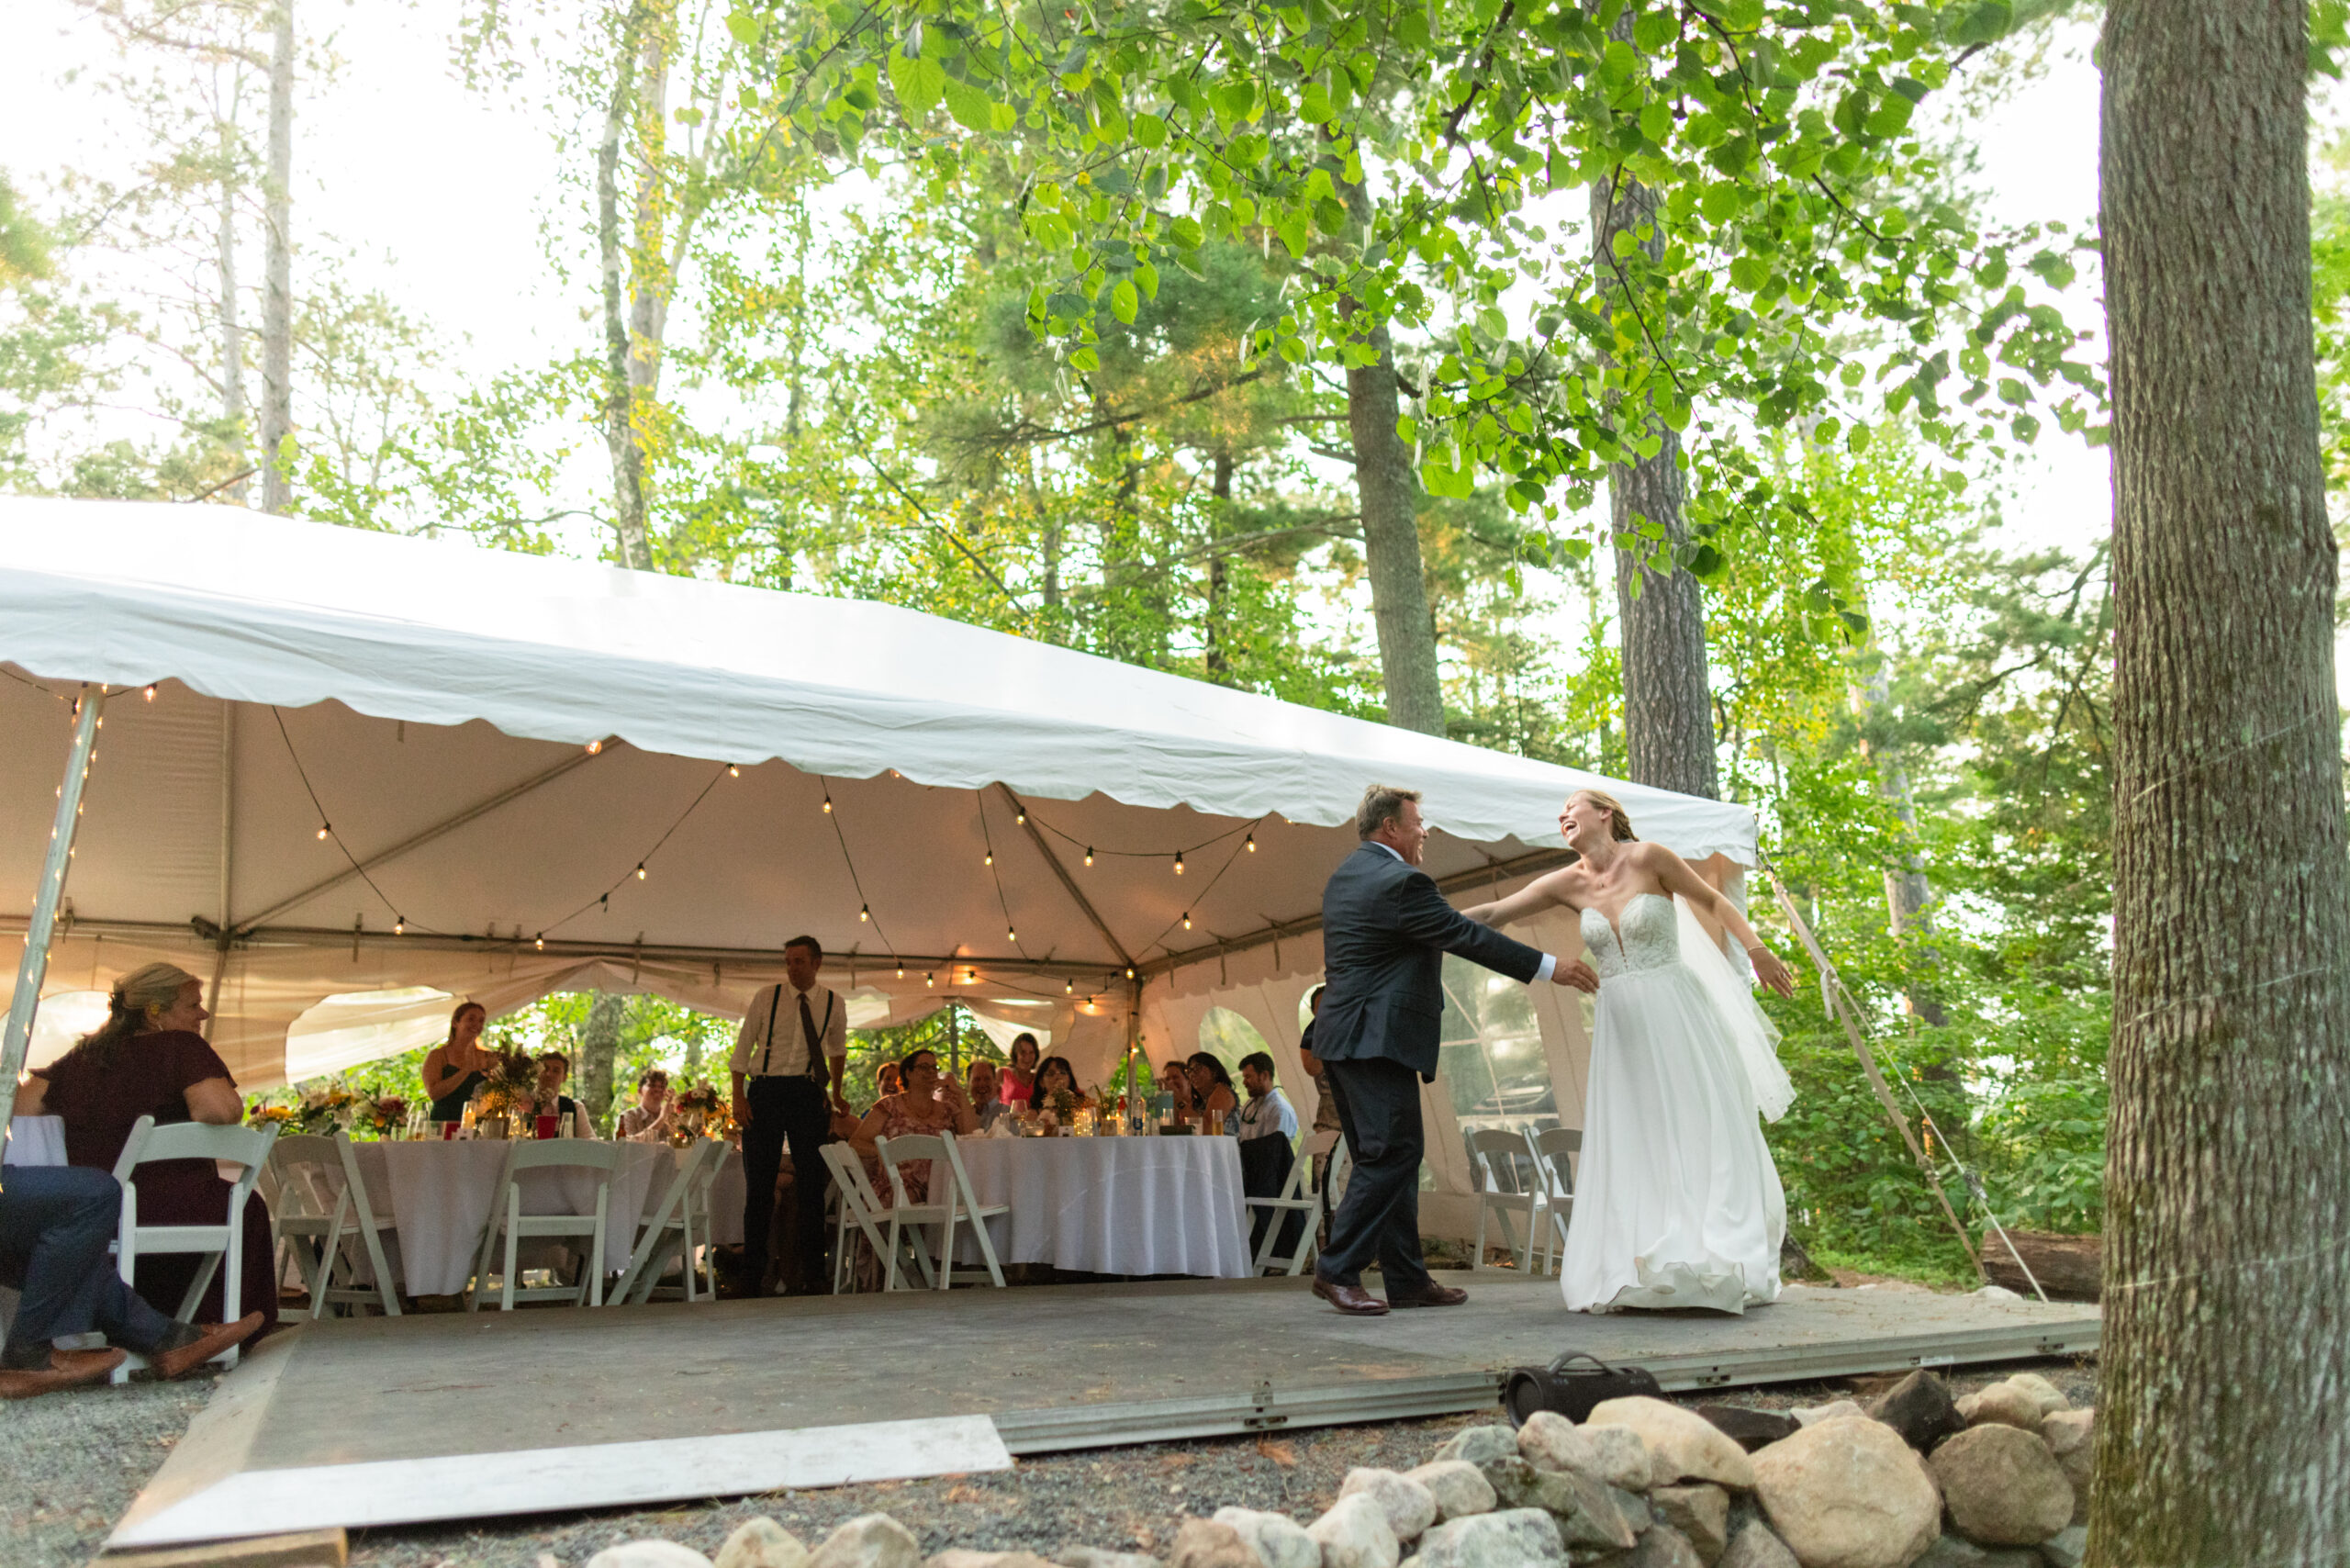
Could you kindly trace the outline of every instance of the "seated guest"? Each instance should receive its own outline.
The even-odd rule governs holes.
[[[1270,1054],[1259,1050],[1244,1058],[1240,1063],[1242,1084],[1249,1097],[1238,1114],[1238,1137],[1244,1140],[1276,1136],[1293,1141],[1298,1132],[1297,1114],[1275,1083],[1275,1065]]]
[[[1079,1088],[1073,1070],[1065,1057],[1058,1055],[1045,1058],[1037,1065],[1031,1103],[1037,1109],[1052,1109],[1054,1094],[1065,1092],[1072,1098],[1071,1110],[1091,1104],[1091,1099]]]
[[[1186,1070],[1181,1060],[1171,1058],[1158,1069],[1154,1077],[1154,1109],[1162,1120],[1180,1123],[1192,1100],[1192,1089]]]
[[[549,1051],[537,1058],[538,1083],[527,1115],[553,1113],[562,1118],[563,1136],[586,1138],[595,1136],[584,1108],[573,1098],[560,1092],[571,1066],[565,1053]]]
[[[1237,1132],[1236,1114],[1239,1103],[1228,1071],[1214,1055],[1203,1051],[1191,1056],[1184,1069],[1191,1091],[1189,1107],[1179,1103],[1178,1120],[1205,1127],[1211,1115],[1220,1118],[1218,1125],[1221,1131],[1230,1135]]]
[[[901,1069],[899,1063],[886,1062],[878,1067],[875,1075],[878,1098],[885,1098],[901,1093],[903,1089]]]
[[[935,1051],[920,1047],[902,1058],[900,1072],[906,1088],[882,1100],[861,1120],[848,1142],[865,1165],[868,1180],[883,1206],[895,1207],[896,1192],[880,1162],[878,1143],[880,1138],[950,1131],[962,1137],[978,1133],[979,1124],[959,1084],[940,1073]],[[900,1167],[909,1204],[928,1202],[929,1160],[915,1160]],[[859,1236],[855,1275],[859,1289],[878,1289],[884,1282],[883,1267]]]
[[[643,1143],[666,1143],[673,1121],[667,1074],[658,1068],[649,1068],[641,1072],[637,1081],[638,1103],[623,1111],[616,1125],[616,1139]]]
[[[977,1114],[980,1129],[985,1131],[1009,1109],[1000,1099],[1000,1080],[996,1064],[983,1058],[973,1059],[968,1070],[968,1098]]]
[[[1040,1048],[1037,1039],[1033,1034],[1024,1033],[1016,1036],[1011,1048],[1009,1064],[1001,1076],[1000,1096],[1006,1105],[1026,1106],[1032,1103]]]
[[[23,1293],[0,1356],[0,1399],[24,1398],[106,1379],[125,1359],[122,1350],[65,1350],[54,1348],[54,1339],[97,1330],[117,1344],[140,1352],[159,1377],[177,1379],[253,1334],[264,1321],[258,1311],[208,1330],[172,1321],[122,1282],[107,1247],[118,1232],[122,1191],[110,1173],[80,1167],[9,1167],[0,1192],[0,1282]]]
[[[427,1055],[420,1074],[431,1103],[430,1116],[434,1123],[461,1123],[469,1098],[485,1083],[495,1055],[480,1047],[479,1039],[487,1020],[486,1009],[478,1002],[463,1002],[453,1011],[449,1038]]]
[[[243,1119],[242,1101],[226,1066],[197,1031],[207,1017],[200,982],[172,964],[153,962],[124,975],[111,989],[106,1021],[60,1058],[28,1078],[17,1095],[16,1114],[62,1116],[70,1164],[111,1172],[138,1119],[151,1114],[158,1125],[193,1121],[234,1126]],[[231,1187],[210,1159],[179,1159],[142,1165],[134,1177],[142,1225],[219,1225],[225,1223]],[[263,1332],[276,1327],[277,1293],[270,1215],[258,1192],[249,1194],[242,1215],[242,1258],[218,1270],[194,1316],[199,1322],[221,1320],[228,1267],[238,1267],[241,1305],[261,1315]],[[202,1260],[196,1254],[149,1254],[139,1258],[135,1288],[155,1308],[175,1313]]]

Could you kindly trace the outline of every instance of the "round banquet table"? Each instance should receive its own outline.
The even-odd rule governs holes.
[[[988,1222],[1000,1263],[1044,1263],[1069,1270],[1112,1274],[1248,1278],[1252,1274],[1237,1144],[1231,1137],[973,1137],[957,1141],[977,1199],[982,1204],[1009,1204],[1012,1212]],[[975,1243],[957,1246],[958,1263],[979,1262]],[[944,1192],[934,1176],[934,1198]]]
[[[395,1223],[405,1291],[413,1295],[452,1295],[463,1292],[476,1261],[505,1156],[505,1140],[361,1142],[352,1147],[377,1218]],[[633,1249],[638,1224],[664,1199],[684,1152],[657,1145],[621,1144],[621,1159],[612,1175],[605,1233],[606,1267],[614,1274],[625,1267]],[[591,1214],[595,1205],[595,1172],[583,1170],[538,1170],[522,1172],[519,1182],[525,1213]],[[712,1241],[740,1241],[743,1191],[740,1157],[731,1148],[711,1193]],[[525,1257],[538,1256],[540,1246],[525,1243]]]
[[[6,1164],[23,1166],[62,1166],[68,1164],[62,1117],[51,1115],[18,1115],[11,1118],[5,1154]]]

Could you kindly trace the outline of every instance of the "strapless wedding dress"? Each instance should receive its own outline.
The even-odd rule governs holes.
[[[1588,957],[1599,977],[1582,1148],[1562,1267],[1563,1299],[1572,1310],[1699,1307],[1732,1312],[1777,1299],[1785,1214],[1784,1191],[1762,1133],[1755,1085],[1719,1008],[1682,957],[1682,922],[1671,897],[1645,892],[1631,899],[1616,924],[1592,908],[1580,915]]]

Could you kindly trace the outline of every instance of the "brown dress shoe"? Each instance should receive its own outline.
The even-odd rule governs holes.
[[[149,1364],[159,1378],[169,1380],[181,1377],[258,1332],[264,1320],[262,1313],[252,1312],[234,1323],[215,1327],[189,1344],[156,1352],[149,1357]]]
[[[1398,1309],[1460,1305],[1469,1298],[1465,1290],[1443,1285],[1432,1281],[1419,1290],[1408,1293],[1391,1289],[1389,1299],[1391,1306]]]
[[[1342,1315],[1359,1316],[1385,1316],[1389,1310],[1388,1304],[1371,1294],[1357,1285],[1339,1284],[1316,1274],[1312,1288],[1314,1294],[1328,1302]]]
[[[0,1369],[0,1399],[22,1399],[104,1381],[124,1359],[123,1351],[114,1350],[99,1352],[51,1350],[51,1366],[35,1369]]]

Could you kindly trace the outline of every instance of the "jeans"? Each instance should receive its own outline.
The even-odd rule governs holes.
[[[112,1340],[144,1353],[163,1346],[172,1322],[122,1282],[108,1249],[119,1223],[120,1188],[109,1172],[83,1167],[17,1167],[0,1172],[0,1280],[23,1293],[0,1362],[14,1367],[46,1367],[51,1339],[100,1328]]]

